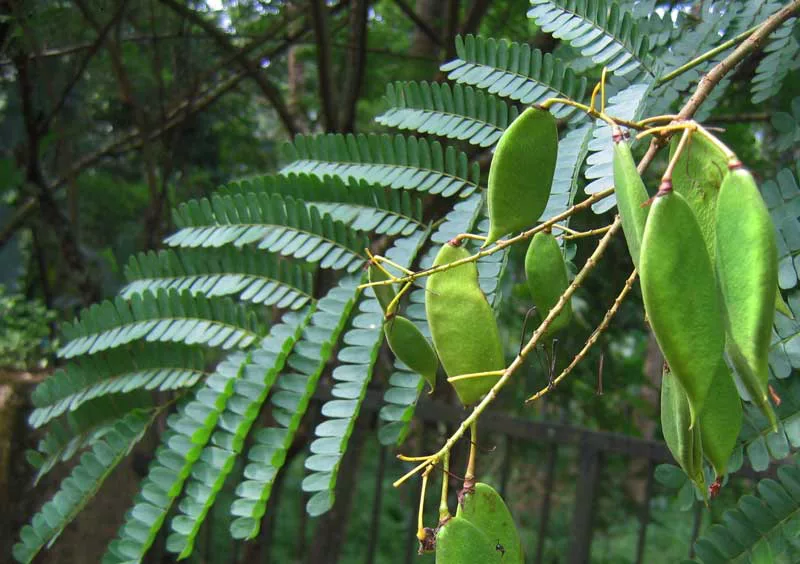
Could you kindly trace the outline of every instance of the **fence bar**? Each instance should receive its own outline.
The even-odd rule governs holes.
[[[693,559],[695,555],[694,547],[699,535],[703,513],[703,507],[701,503],[695,501],[694,521],[691,536],[688,555],[689,559]]]
[[[367,564],[374,564],[376,551],[380,533],[380,522],[382,505],[383,487],[387,453],[387,447],[381,446],[379,451],[378,460],[378,466],[375,481],[374,496],[370,529],[370,534],[366,560]]]
[[[408,529],[406,535],[408,539],[405,562],[408,564],[412,564],[417,553],[419,544],[416,534],[417,532],[417,507],[419,491],[419,476],[417,480],[412,480],[406,484],[405,488],[409,495],[409,501],[407,505],[409,508],[409,514]],[[427,445],[427,439],[429,435],[427,423],[423,422],[420,434],[420,445]]]
[[[505,459],[501,474],[500,483],[500,493],[501,497],[505,498],[508,482],[510,478],[512,463],[512,457],[514,442],[512,436],[505,436]]]
[[[640,514],[640,522],[637,545],[636,557],[635,564],[642,564],[645,550],[647,529],[649,524],[650,511],[650,502],[653,494],[654,480],[654,470],[655,466],[652,461],[648,461],[647,470],[647,475],[645,489],[645,497]]]
[[[599,479],[602,465],[602,453],[586,439],[580,447],[579,472],[572,528],[570,551],[568,562],[572,564],[588,564],[591,551],[593,514],[597,493],[597,483]]]
[[[544,489],[544,498],[542,502],[539,519],[539,525],[537,535],[537,543],[535,559],[535,564],[542,564],[544,556],[544,550],[547,534],[550,512],[552,493],[554,486],[558,447],[557,443],[551,443],[548,448],[548,453]]]

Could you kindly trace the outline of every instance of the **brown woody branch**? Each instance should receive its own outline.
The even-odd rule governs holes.
[[[351,30],[347,56],[348,62],[342,96],[342,114],[338,129],[343,132],[350,132],[354,131],[357,105],[362,85],[366,63],[367,29],[368,1],[364,0],[352,0],[350,15]]]
[[[185,5],[185,3],[174,0],[158,0],[163,4],[193,24],[199,27],[215,41],[226,54],[231,56],[256,83],[264,96],[270,103],[276,111],[287,132],[292,136],[298,133],[294,118],[289,111],[278,89],[265,75],[259,65],[258,61],[253,61],[233,45],[228,36],[215,25],[205,19],[198,13]]]
[[[404,0],[394,0],[394,2],[400,9],[430,40],[434,44],[442,48],[442,42],[440,37]]]
[[[320,102],[325,130],[329,132],[335,131],[337,124],[335,108],[335,102],[336,94],[332,80],[332,62],[330,50],[330,35],[328,23],[328,16],[324,0],[309,0],[310,11],[316,44],[317,67],[319,86]]]
[[[243,71],[232,75],[220,82],[208,87],[202,95],[198,97],[194,88],[191,94],[176,104],[167,113],[167,120],[150,130],[148,140],[157,138],[208,106],[235,87],[249,75]],[[59,177],[48,184],[49,188],[54,191],[63,187],[68,181],[106,157],[137,149],[142,145],[144,133],[135,128],[127,133],[75,161],[72,166]],[[0,230],[0,249],[9,242],[18,229],[25,225],[39,204],[35,198],[29,198],[19,205],[13,216]],[[306,25],[296,31],[290,32],[280,44],[262,55],[269,57],[274,57],[284,52],[288,47],[307,34],[309,30]],[[267,41],[276,37],[284,28],[284,22],[272,27],[259,38],[241,49],[242,53],[250,53]],[[206,72],[207,77],[211,78],[229,65],[231,61],[230,57]],[[342,8],[340,4],[333,8],[332,12]]]

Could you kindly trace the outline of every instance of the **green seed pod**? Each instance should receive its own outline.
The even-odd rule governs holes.
[[[488,563],[505,564],[505,558],[502,552],[497,549],[496,539],[490,539],[483,531],[467,520],[461,517],[453,517],[444,524],[438,531],[436,538],[435,560],[436,564],[465,564]]]
[[[641,206],[650,198],[646,190],[633,158],[629,144],[623,141],[621,135],[617,138],[616,134],[614,140],[613,166],[615,190],[617,201],[617,206],[622,223],[622,227],[628,247],[634,266],[638,268],[641,244],[649,208]]]
[[[398,315],[394,315],[386,320],[384,324],[384,331],[390,348],[397,358],[407,365],[410,369],[422,375],[429,385],[432,393],[436,384],[436,375],[438,367],[438,359],[436,353],[426,337],[422,333],[410,320]]]
[[[719,366],[712,381],[711,388],[700,416],[700,424],[703,452],[715,471],[717,478],[721,478],[726,474],[728,462],[735,447],[742,425],[743,416],[741,402],[730,369],[723,360]]]
[[[672,371],[688,396],[693,425],[701,411],[713,377],[722,358],[725,337],[722,309],[712,266],[696,217],[681,195],[666,189],[658,194],[649,213],[642,244],[640,259],[641,286],[646,313],[660,347]]]
[[[392,313],[388,311],[390,304],[395,297],[396,293],[393,285],[382,285],[372,287],[384,313]],[[368,269],[368,279],[370,283],[389,280],[389,278],[384,271],[375,264],[371,263]]]
[[[427,282],[425,304],[427,317],[434,345],[447,375],[453,377],[468,374],[501,370],[505,367],[503,349],[494,313],[478,284],[478,271],[474,261],[430,275]],[[453,383],[460,400],[465,405],[470,405],[478,401],[498,380],[499,375],[461,380]],[[467,250],[449,243],[443,245],[434,262],[434,266],[446,264],[471,256]]]
[[[557,302],[568,286],[568,275],[566,263],[555,237],[551,233],[537,232],[531,240],[525,259],[525,271],[528,285],[533,301],[543,320]],[[565,306],[548,328],[547,335],[552,335],[569,324],[572,314],[571,302],[568,301]]]
[[[502,497],[490,485],[480,482],[475,484],[473,492],[464,494],[463,500],[458,507],[456,515],[469,521],[479,529],[490,539],[500,545],[505,553],[503,562],[511,564],[524,564],[524,557],[522,544],[512,516]]]
[[[696,216],[711,260],[714,265],[716,238],[715,234],[717,197],[727,168],[728,157],[717,145],[701,134],[693,134],[686,149],[679,156],[672,175],[672,183],[674,190],[683,196]],[[674,135],[670,147],[670,159],[675,154],[681,135]]]
[[[717,252],[716,268],[725,307],[728,337],[728,351],[738,375],[752,399],[775,426],[774,414],[767,398],[769,370],[768,358],[775,307],[775,290],[777,286],[777,249],[773,224],[752,175],[738,163],[733,163],[723,182],[718,199],[716,220]]]
[[[688,399],[683,389],[678,381],[665,365],[662,375],[661,394],[661,419],[662,431],[666,443],[674,458],[689,478],[704,492],[706,491],[702,460],[703,452],[700,424],[691,429],[692,419]]]
[[[490,229],[485,246],[510,233],[522,230],[533,225],[539,218],[545,209],[551,190],[556,163],[558,139],[556,120],[549,111],[537,108],[528,108],[505,130],[498,143],[491,163],[488,181],[488,211],[490,219]]]

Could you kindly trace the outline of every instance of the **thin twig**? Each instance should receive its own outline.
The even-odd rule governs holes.
[[[658,79],[656,84],[659,85],[674,79],[702,63],[712,58],[718,54],[738,44],[749,37],[757,30],[759,26],[754,26],[733,38],[704,53]]]
[[[585,357],[604,331],[606,330],[622,303],[626,296],[632,288],[638,273],[635,268],[626,281],[624,286],[601,322],[587,340],[581,351],[577,354],[566,368],[549,384],[527,399],[526,403],[532,402],[542,397],[561,382]]]
[[[399,278],[368,283],[360,285],[360,289],[370,287],[412,282],[420,278],[451,269],[461,265],[476,261],[483,257],[493,254],[523,240],[528,239],[538,232],[549,230],[556,223],[574,214],[611,195],[615,189],[611,188],[594,194],[585,200],[572,206],[564,212],[546,221],[531,229],[511,238],[499,241],[493,246],[468,257]]]
[[[784,22],[792,16],[800,7],[800,0],[793,0],[764,21],[756,30],[728,56],[719,63],[701,79],[696,91],[678,114],[678,119],[687,119],[691,118],[716,85],[740,62],[752,52],[759,48],[764,40]]]
[[[392,484],[397,487],[417,473],[438,462],[445,452],[449,452],[456,443],[494,400],[511,377],[524,363],[528,355],[533,351],[545,332],[567,304],[578,287],[579,288],[605,252],[611,240],[621,227],[621,219],[616,216],[608,231],[599,242],[593,253],[586,261],[582,268],[551,310],[523,349],[506,369],[501,377],[478,404],[473,409],[469,416],[464,419],[458,428],[448,439],[440,450],[400,478]]]
[[[439,450],[392,484],[397,487],[409,478],[433,464],[437,463],[444,453],[449,452],[470,426],[494,399],[513,374],[522,364],[529,353],[533,350],[546,329],[559,314],[576,289],[586,277],[608,245],[612,236],[619,230],[621,223],[618,215],[584,266],[525,346],[498,381]],[[761,43],[760,42],[800,7],[800,0],[795,0],[765,21],[744,43],[709,72],[702,80],[695,93],[683,107],[676,119],[680,120],[690,119],[712,90],[732,68]],[[665,138],[659,137],[652,140],[647,152],[637,165],[637,170],[641,174],[649,167],[658,152],[666,142]],[[574,205],[569,211],[539,226],[536,230],[544,229],[574,212]],[[531,230],[513,238],[513,243],[532,235]],[[481,257],[477,256],[458,261],[464,263]],[[513,244],[511,239],[500,243]],[[415,275],[420,277],[432,271]]]

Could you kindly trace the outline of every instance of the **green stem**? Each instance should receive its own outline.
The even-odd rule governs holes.
[[[706,52],[658,79],[656,84],[659,85],[674,79],[695,67],[707,61],[722,52],[738,44],[746,39],[756,31],[762,24],[758,24],[745,31],[731,39]]]
[[[449,452],[445,452],[442,462],[443,466],[442,479],[443,480],[442,485],[439,510],[439,524],[451,517],[447,502],[448,495],[449,475]]]
[[[455,261],[391,280],[378,281],[361,284],[358,289],[370,287],[389,285],[397,283],[402,284],[408,283],[431,274],[448,270],[464,264],[476,261],[483,257],[496,253],[518,242],[531,238],[535,233],[551,229],[552,225],[563,220],[605,198],[614,193],[614,187],[593,194],[588,198],[561,213],[531,229],[511,238],[500,240],[492,246],[466,258]]]
[[[477,419],[470,424],[470,447],[467,467],[464,478],[464,488],[467,489],[474,487],[477,450]]]
[[[505,372],[479,403],[473,409],[469,416],[464,419],[456,430],[436,453],[425,458],[425,460],[393,483],[393,487],[398,487],[411,477],[437,463],[444,455],[450,451],[457,442],[495,399],[500,391],[506,384],[512,376],[524,363],[526,358],[534,349],[552,323],[569,301],[574,293],[583,283],[604,253],[613,237],[621,227],[621,220],[617,215],[610,227],[582,268],[526,344],[511,364],[506,368]]]

